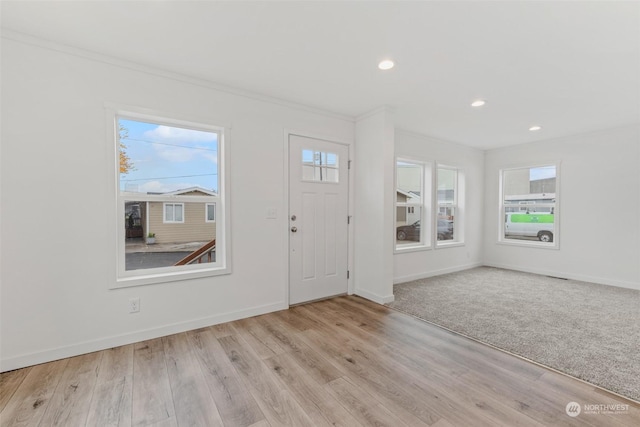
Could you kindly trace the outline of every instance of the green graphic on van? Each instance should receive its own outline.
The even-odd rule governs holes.
[[[537,215],[533,214],[511,214],[511,223],[549,223],[554,224],[554,215],[552,214]]]

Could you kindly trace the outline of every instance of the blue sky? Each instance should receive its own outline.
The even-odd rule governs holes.
[[[548,166],[535,168],[530,168],[530,181],[556,177],[556,165],[552,166]]]
[[[196,186],[217,192],[218,188],[218,148],[217,133],[206,132],[130,120],[120,118],[118,122],[128,130],[128,137],[122,140],[126,147],[125,151],[135,169],[126,174],[120,174],[120,187],[121,191],[143,192],[169,192]]]

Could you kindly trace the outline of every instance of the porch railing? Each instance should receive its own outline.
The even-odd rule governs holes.
[[[212,254],[216,255],[215,254],[216,245],[216,241],[215,239],[205,244],[185,257],[174,264],[176,266],[192,264],[197,263],[202,263],[204,258],[206,257],[206,262],[212,262]]]

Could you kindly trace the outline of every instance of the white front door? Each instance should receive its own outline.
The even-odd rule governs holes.
[[[290,286],[290,304],[294,304],[346,293],[348,284],[347,276],[348,256],[348,147],[344,145],[316,139],[289,134],[289,192],[290,207],[289,212]]]

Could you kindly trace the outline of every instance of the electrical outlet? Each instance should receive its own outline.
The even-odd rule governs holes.
[[[130,298],[129,301],[129,313],[136,313],[140,311],[140,300],[139,296],[134,298]]]

